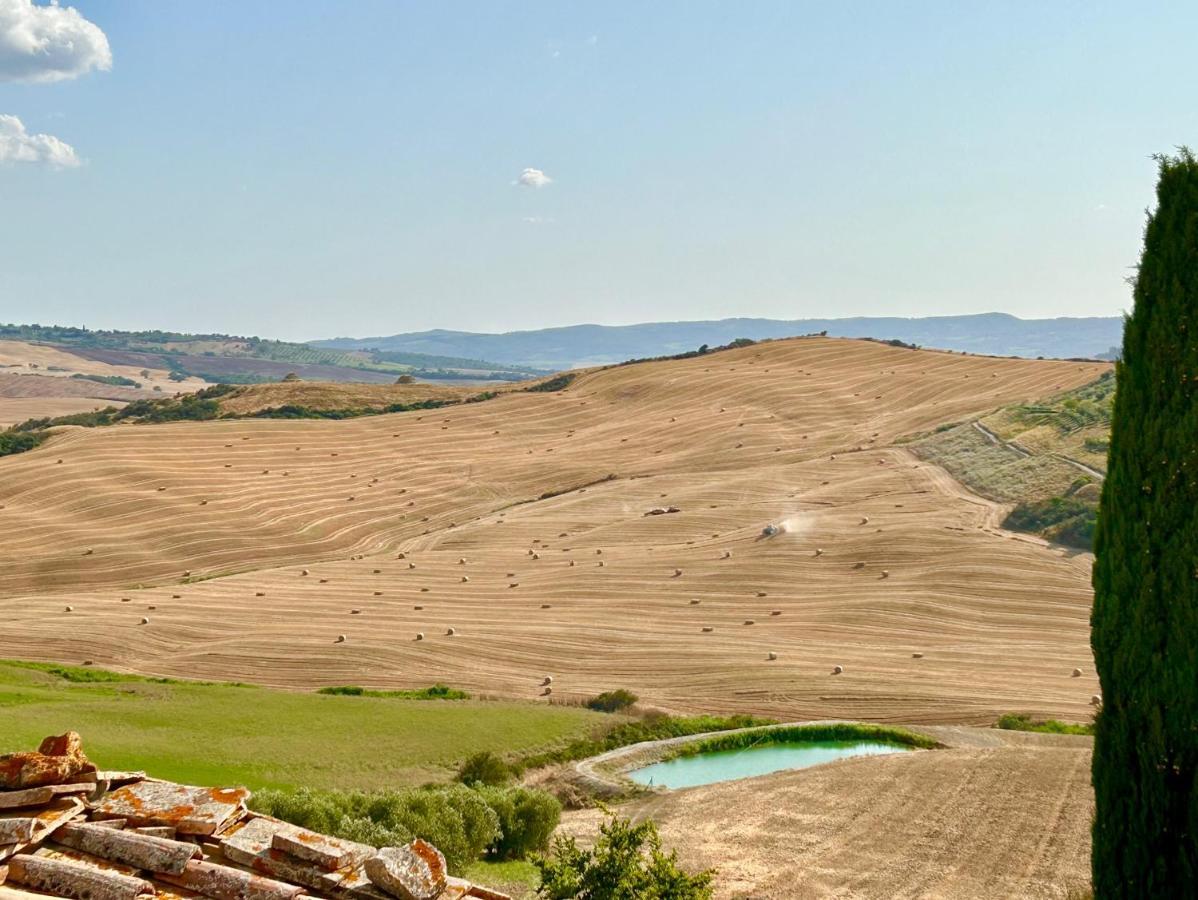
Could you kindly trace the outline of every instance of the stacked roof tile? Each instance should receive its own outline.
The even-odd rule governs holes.
[[[247,789],[191,787],[150,778],[142,773],[101,772],[85,757],[78,734],[72,733],[45,739],[38,751],[0,756],[0,900],[34,900],[48,896],[90,900],[137,900],[156,896],[169,900],[292,900],[304,896],[369,900],[509,900],[505,895],[448,875],[443,856],[431,845],[418,839],[407,846],[381,849],[328,836],[247,810]]]

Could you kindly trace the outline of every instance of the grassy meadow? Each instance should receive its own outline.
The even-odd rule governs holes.
[[[612,726],[615,717],[579,708],[532,703],[466,700],[430,700],[288,692],[252,686],[150,679],[84,668],[0,660],[0,753],[32,749],[47,735],[74,729],[82,735],[86,752],[101,768],[145,770],[157,777],[197,784],[239,784],[254,788],[388,788],[449,779],[464,757],[487,749],[503,756],[550,752]]]

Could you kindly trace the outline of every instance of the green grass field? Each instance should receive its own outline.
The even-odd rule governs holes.
[[[374,789],[448,780],[464,757],[481,750],[516,756],[551,750],[611,726],[614,717],[578,708],[529,703],[464,700],[415,700],[286,692],[250,686],[145,679],[92,669],[0,661],[0,753],[36,748],[43,737],[73,729],[82,735],[86,752],[100,768],[144,770],[158,777],[189,783],[272,787],[353,788]]]

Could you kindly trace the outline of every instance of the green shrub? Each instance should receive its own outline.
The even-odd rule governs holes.
[[[689,874],[678,867],[675,850],[665,855],[655,823],[650,820],[634,825],[628,820],[614,817],[600,827],[600,835],[593,849],[583,851],[572,837],[559,837],[554,842],[551,854],[534,860],[541,880],[536,896],[550,900],[668,900],[705,900],[712,896],[712,871]]]
[[[597,711],[610,713],[625,709],[635,704],[639,700],[638,696],[625,689],[619,689],[611,691],[604,692],[587,701],[586,706],[590,709]]]
[[[1019,713],[1009,713],[1000,717],[996,725],[998,729],[1060,734],[1090,735],[1094,734],[1094,727],[1092,723],[1067,723],[1051,719],[1033,719],[1029,714]]]
[[[111,375],[99,375],[93,374],[75,373],[69,377],[76,380],[86,380],[113,386],[117,386],[142,387],[139,383],[132,379],[123,376]]]
[[[546,848],[550,838],[560,821],[561,805],[556,798],[546,792],[522,787],[506,788],[483,786],[478,788],[479,793],[498,817],[501,834],[487,850],[488,856],[496,860],[520,859]]]
[[[470,698],[470,693],[439,683],[426,688],[411,690],[372,690],[357,686],[330,686],[317,689],[317,693],[326,695],[349,696],[400,699],[431,700],[464,700]]]
[[[479,793],[459,784],[418,789],[373,792],[315,791],[305,788],[293,792],[272,790],[260,791],[252,797],[251,805],[255,810],[316,831],[377,846],[403,845],[417,836],[432,843],[444,854],[451,871],[459,871],[499,840],[499,818]]]
[[[33,433],[9,430],[0,433],[0,456],[9,455],[29,451],[40,445],[48,436],[43,433]]]
[[[489,786],[495,786],[507,783],[513,776],[512,767],[492,751],[480,751],[468,757],[460,767],[456,777],[457,782],[469,785],[479,784]]]
[[[563,390],[569,386],[576,377],[576,373],[562,373],[550,379],[523,389],[527,392],[558,392]]]
[[[745,715],[723,716],[704,715],[689,717],[675,717],[658,714],[635,721],[622,723],[596,737],[577,740],[559,749],[523,757],[519,762],[521,768],[536,768],[557,763],[582,759],[625,746],[646,741],[688,736],[697,734],[776,724],[776,720]]]

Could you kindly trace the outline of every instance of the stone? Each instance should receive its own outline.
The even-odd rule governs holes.
[[[417,839],[406,846],[384,848],[374,857],[365,862],[365,872],[373,884],[400,900],[436,900],[446,888],[447,874],[445,859],[437,849],[423,840]]]

